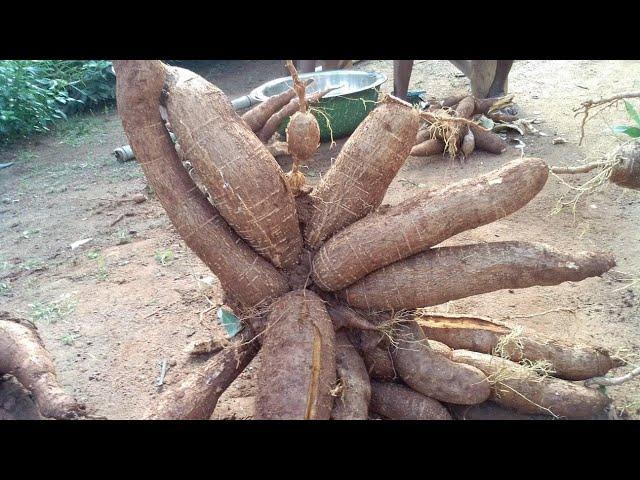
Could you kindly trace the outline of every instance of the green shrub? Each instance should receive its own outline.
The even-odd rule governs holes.
[[[90,109],[107,102],[112,102],[115,98],[115,77],[111,69],[111,62],[103,60],[78,61],[50,60],[0,60],[0,141],[6,142],[37,132],[48,131],[53,123],[61,119],[66,119],[67,115]]]

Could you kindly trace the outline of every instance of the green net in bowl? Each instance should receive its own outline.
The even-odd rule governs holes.
[[[357,127],[375,107],[379,96],[379,90],[375,87],[360,92],[322,99],[314,105],[310,105],[311,109],[319,124],[322,143],[345,137],[353,133]],[[290,117],[281,123],[278,131],[284,138]]]

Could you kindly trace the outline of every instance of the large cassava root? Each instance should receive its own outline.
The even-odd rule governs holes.
[[[243,123],[222,91],[201,77],[188,70],[173,67],[168,70],[165,101],[169,119],[181,146],[184,159],[192,164],[211,196],[212,203],[233,229],[258,252],[278,267],[291,267],[297,260],[302,247],[302,238],[297,220],[294,200],[280,167],[268,150]]]
[[[435,138],[431,138],[419,142],[411,149],[410,154],[412,156],[424,157],[439,154],[444,152],[445,146],[444,142],[440,139]]]
[[[604,349],[581,344],[575,344],[529,332],[519,332],[503,323],[486,318],[468,315],[434,314],[421,314],[415,317],[416,322],[420,325],[427,337],[441,342],[456,350],[461,349],[502,356],[516,362],[524,360],[549,362],[552,369],[551,375],[568,380],[582,380],[603,375],[613,368],[619,367],[624,363]],[[498,346],[500,351],[495,352]]]
[[[333,405],[333,398],[330,393],[336,384],[335,335],[332,323],[322,300],[314,293],[308,290],[297,290],[285,294],[272,305],[261,353],[262,361],[258,376],[258,390],[256,398],[256,419],[329,419]]]
[[[579,384],[547,376],[542,376],[528,368],[506,359],[486,354],[462,350],[453,350],[453,360],[478,368],[486,374],[491,384],[491,399],[498,404],[522,413],[551,415],[558,418],[577,419],[590,419],[603,412],[610,403],[610,399],[600,391],[591,389]]]
[[[166,67],[159,61],[126,60],[113,62],[117,77],[116,91],[118,110],[126,134],[145,175],[173,224],[185,242],[217,276],[228,296],[243,307],[250,307],[285,293],[288,289],[286,279],[266,260],[262,258],[237,236],[227,223],[196,186],[183,166],[159,112],[159,103],[165,79]]]
[[[380,205],[389,185],[409,154],[419,126],[419,114],[410,105],[386,96],[379,105],[365,118],[342,148],[334,164],[323,178],[312,194],[314,210],[312,217],[305,230],[305,239],[312,248],[317,248],[327,238],[351,223],[363,217]]]
[[[490,389],[484,373],[477,368],[466,365],[462,369],[460,364],[433,350],[419,326],[413,321],[401,323],[397,335],[397,346],[392,350],[394,366],[402,380],[414,390],[428,397],[444,402],[464,405],[481,403],[490,397]]]
[[[390,419],[395,420],[451,420],[451,416],[445,407],[437,401],[421,394],[403,385],[375,381],[371,381],[371,411]]]
[[[320,288],[333,291],[346,287],[371,272],[425,250],[460,232],[493,222],[516,211],[524,206],[541,191],[548,177],[548,166],[541,159],[520,159],[511,162],[499,169],[482,176],[455,183],[439,190],[426,191],[380,213],[373,213],[344,229],[325,243],[316,255],[313,264],[313,280]]]
[[[438,305],[449,301],[499,290],[554,285],[569,281],[579,281],[589,277],[599,276],[615,266],[613,255],[606,253],[584,252],[573,254],[566,254],[541,243],[529,243],[512,241],[435,248],[379,269],[341,291],[341,296],[353,307],[369,310],[403,310]]]
[[[67,394],[57,379],[55,367],[50,355],[45,348],[35,327],[26,321],[12,317],[6,312],[0,312],[0,376],[7,374],[12,375],[32,394],[39,412],[43,417],[57,419],[70,419],[82,417],[86,414],[85,406],[74,399],[71,395]]]

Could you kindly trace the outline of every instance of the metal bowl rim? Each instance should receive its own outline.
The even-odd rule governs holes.
[[[322,98],[338,97],[361,92],[377,87],[386,82],[387,78],[385,74],[379,72],[355,70],[334,70],[336,71],[317,72],[313,72],[299,75],[300,79],[315,78],[326,76],[355,76],[372,76],[374,81],[365,87],[355,89],[346,93],[340,93],[336,91],[330,92]],[[252,99],[261,102],[266,101],[269,97],[262,93],[268,88],[279,83],[292,79],[289,75],[284,77],[278,78],[265,83],[251,91],[249,95]]]

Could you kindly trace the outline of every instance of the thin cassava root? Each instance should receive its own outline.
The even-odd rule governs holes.
[[[588,192],[595,189],[605,183],[607,180],[619,186],[636,190],[640,190],[640,141],[634,140],[621,145],[609,155],[609,157],[603,160],[573,167],[562,167],[556,166],[550,168],[550,172],[557,175],[589,173],[594,170],[601,169],[597,175],[580,187],[575,189],[581,192]]]
[[[291,88],[278,95],[275,95],[244,113],[241,118],[242,118],[254,133],[259,131],[270,117],[291,101],[297,94],[296,90]],[[308,79],[303,82],[305,87],[311,84],[313,80],[312,79]]]

